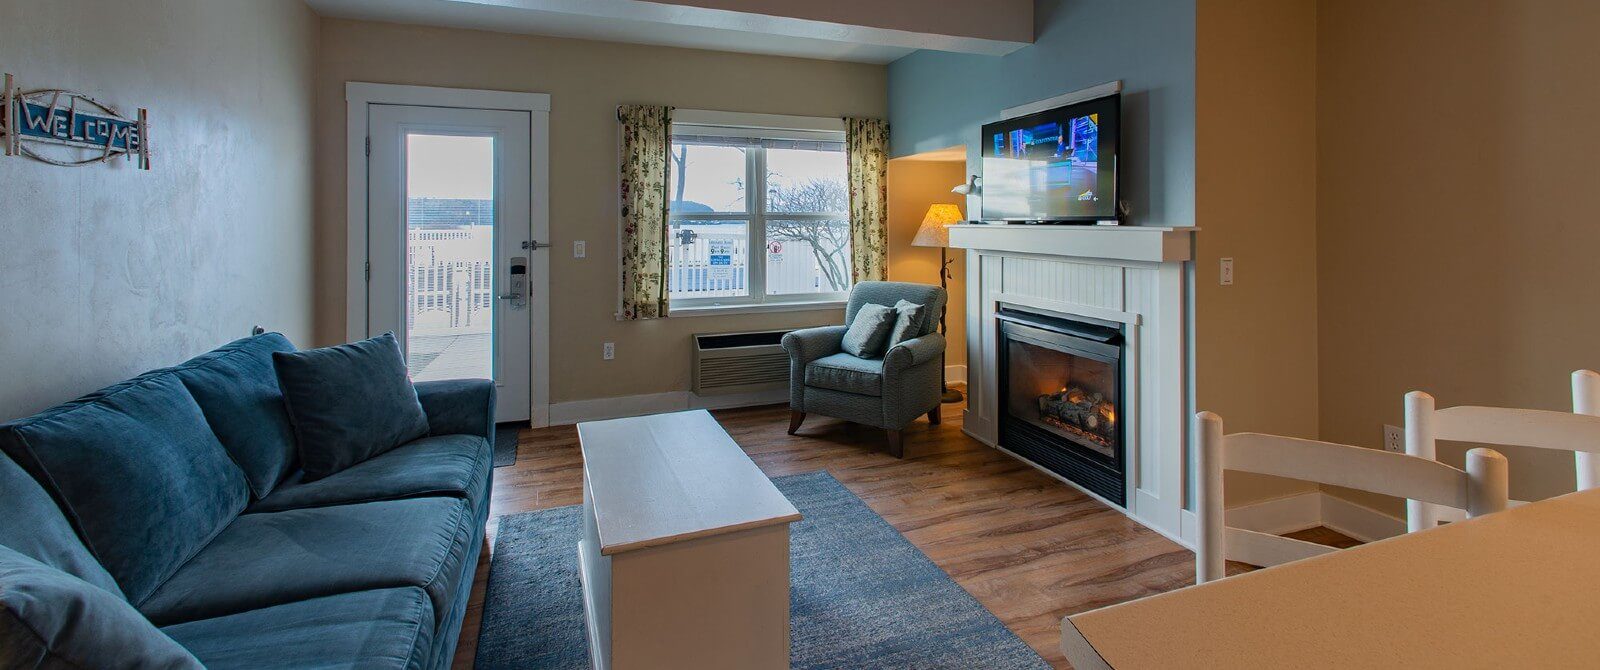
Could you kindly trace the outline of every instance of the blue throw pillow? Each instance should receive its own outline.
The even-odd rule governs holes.
[[[411,380],[400,347],[391,332],[365,341],[296,352],[273,352],[273,362],[293,429],[306,482],[317,480],[428,434],[429,426]]]
[[[927,316],[925,306],[901,299],[895,304],[894,309],[896,316],[891,332],[887,348],[892,349],[900,343],[917,337],[923,326],[924,320]]]
[[[98,668],[105,667],[203,670],[202,664],[187,650],[152,625],[129,604],[116,595],[0,545],[0,666],[11,668]]]
[[[897,314],[892,308],[877,304],[865,304],[858,310],[841,341],[841,348],[846,352],[859,358],[874,359],[883,356]]]
[[[121,589],[78,538],[69,521],[43,488],[11,460],[0,456],[0,544],[47,565],[72,575],[122,597]]]

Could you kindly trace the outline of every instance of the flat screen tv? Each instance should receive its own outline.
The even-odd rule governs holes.
[[[1120,94],[1114,94],[982,126],[982,216],[983,220],[1022,223],[1092,223],[1118,220],[1117,164],[1119,139]]]

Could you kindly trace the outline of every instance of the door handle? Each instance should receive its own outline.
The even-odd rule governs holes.
[[[552,244],[546,243],[542,243],[536,240],[530,240],[521,242],[521,248],[525,250],[537,250],[543,248],[550,248]]]
[[[512,257],[509,262],[509,277],[507,285],[507,292],[497,297],[503,300],[511,300],[513,307],[519,307],[523,304],[528,290],[527,279],[527,257]]]

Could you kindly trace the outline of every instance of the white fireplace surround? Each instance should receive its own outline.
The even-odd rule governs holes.
[[[1188,285],[1195,227],[1122,226],[1111,227],[961,224],[951,227],[950,246],[967,249],[967,333],[969,398],[963,429],[975,439],[1010,454],[998,441],[997,308],[1008,305],[1064,316],[1082,316],[1126,324],[1124,399],[1127,507],[1114,506],[1145,525],[1185,545],[1193,543],[1193,516],[1184,510],[1188,457],[1187,419],[1193,405],[1188,349],[1191,325]]]

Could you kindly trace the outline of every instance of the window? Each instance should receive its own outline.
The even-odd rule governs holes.
[[[677,123],[673,127],[669,188],[671,201],[668,287],[672,306],[682,308],[836,301],[843,300],[850,286],[848,199],[843,131],[762,129]]]

